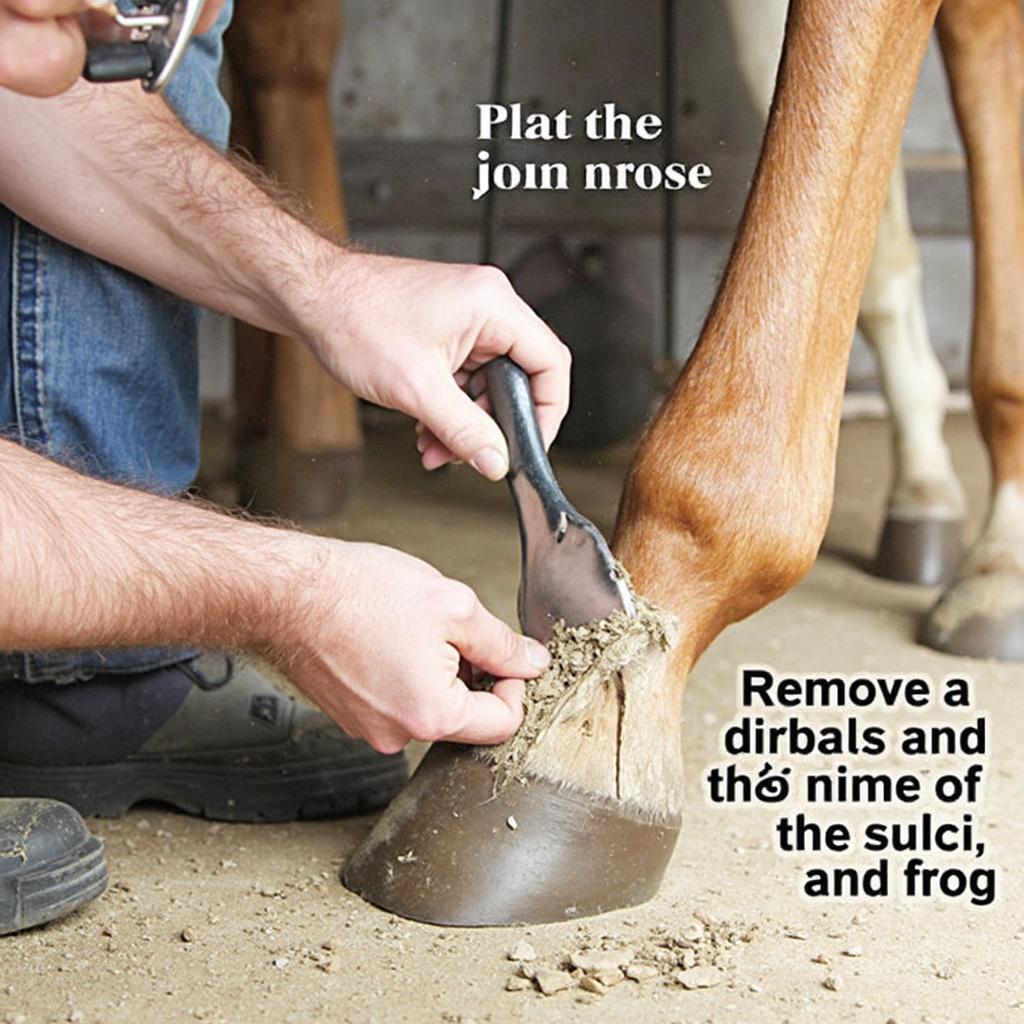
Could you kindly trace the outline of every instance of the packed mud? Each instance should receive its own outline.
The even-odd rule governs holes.
[[[678,627],[674,617],[634,594],[636,609],[634,616],[619,609],[599,622],[570,627],[558,622],[548,647],[553,661],[541,676],[527,685],[523,725],[507,743],[480,754],[491,759],[498,789],[512,781],[523,782],[530,753],[555,721],[575,720],[583,732],[592,727],[587,711],[601,692],[623,688],[623,671],[650,655],[669,651],[675,643]]]

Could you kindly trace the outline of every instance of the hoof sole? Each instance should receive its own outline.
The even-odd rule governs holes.
[[[679,834],[678,821],[653,823],[628,816],[621,809],[540,779],[511,783],[493,797],[493,776],[487,764],[468,748],[438,743],[430,750],[407,787],[388,808],[345,867],[342,880],[349,889],[379,907],[407,918],[441,925],[472,926],[544,923],[583,917],[642,903],[655,895]]]
[[[964,552],[962,520],[897,519],[890,517],[885,522],[872,568],[873,575],[900,582],[931,586],[949,583],[954,577]]]

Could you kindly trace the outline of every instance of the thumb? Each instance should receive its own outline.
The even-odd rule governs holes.
[[[463,657],[473,665],[498,678],[530,679],[540,674],[550,663],[550,655],[546,647],[537,640],[518,634],[490,612],[477,600],[471,615],[460,618],[452,623],[449,639]]]
[[[507,474],[509,464],[508,451],[504,436],[495,420],[466,394],[451,377],[446,377],[430,394],[429,406],[418,412],[419,418],[438,440],[457,458],[468,463],[482,475],[491,480],[500,480]]]
[[[445,737],[446,741],[489,745],[504,742],[517,730],[522,721],[524,684],[520,679],[504,679],[494,685],[491,691],[471,691],[466,695],[468,711],[465,722],[459,730]]]

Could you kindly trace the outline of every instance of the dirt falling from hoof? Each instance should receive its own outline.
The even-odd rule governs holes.
[[[506,991],[527,991],[531,986],[546,997],[574,988],[599,996],[622,983],[628,988],[663,987],[678,991],[705,989],[730,981],[735,969],[735,951],[758,938],[758,926],[727,922],[703,915],[678,925],[652,927],[644,934],[605,934],[596,940],[585,930],[580,933],[578,943],[537,963],[520,960],[515,974],[505,984]]]
[[[676,753],[678,724],[668,712],[663,688],[668,653],[677,641],[675,617],[638,597],[634,617],[618,610],[605,619],[573,628],[559,623],[548,646],[553,658],[550,667],[527,687],[523,725],[508,742],[480,753],[491,760],[496,793],[512,782],[522,782],[530,775],[545,777],[611,800],[635,804],[637,809],[655,816],[676,813],[680,766]],[[661,743],[658,722],[663,718],[666,737]],[[641,717],[646,725],[646,741],[641,742]]]

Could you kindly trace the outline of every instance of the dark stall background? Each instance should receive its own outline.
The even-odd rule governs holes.
[[[334,122],[353,237],[382,251],[449,260],[476,260],[482,204],[472,202],[469,192],[476,173],[475,104],[490,99],[497,12],[496,0],[345,0],[345,36],[333,79]],[[678,193],[676,358],[683,359],[694,343],[727,254],[759,143],[761,126],[739,75],[727,18],[718,0],[690,0],[677,10],[678,99],[675,108],[678,160],[709,162],[716,177],[704,193]],[[515,0],[507,100],[553,113],[566,106],[580,119],[588,109],[611,100],[633,114],[661,110],[661,4],[601,0],[585,3]],[[970,316],[970,253],[962,158],[940,61],[933,42],[913,104],[903,142],[911,210],[924,267],[924,290],[931,339],[955,389],[963,387]],[[599,242],[607,247],[613,281],[647,307],[661,337],[660,194],[582,192],[506,193],[499,198],[498,262],[509,266],[526,247],[555,232],[570,243]],[[509,159],[562,160],[572,164],[575,158],[661,161],[660,146],[607,148],[577,140],[505,151]],[[204,353],[204,395],[210,402],[230,398],[231,358],[227,325],[211,318]],[[878,389],[873,355],[858,338],[852,360],[849,389],[869,395]]]

